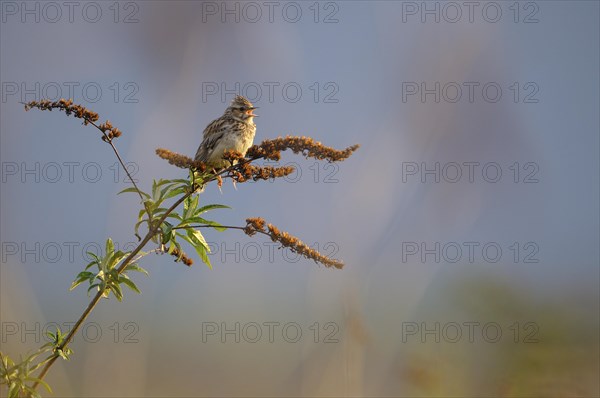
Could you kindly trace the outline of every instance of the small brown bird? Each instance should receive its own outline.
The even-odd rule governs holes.
[[[228,150],[233,150],[245,155],[247,151],[253,144],[256,130],[256,126],[253,121],[254,117],[259,116],[252,113],[255,108],[245,97],[239,95],[234,98],[229,106],[221,117],[211,122],[205,129],[203,133],[203,139],[195,155],[195,160],[204,162],[208,167],[217,169],[229,166],[229,162],[223,159],[224,152]]]

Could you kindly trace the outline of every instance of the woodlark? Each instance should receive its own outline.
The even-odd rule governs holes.
[[[229,161],[223,159],[224,152],[228,150],[233,150],[245,155],[247,151],[253,144],[256,128],[253,119],[256,115],[251,112],[256,108],[244,97],[239,95],[234,98],[229,106],[221,117],[211,122],[205,129],[203,133],[203,139],[195,155],[195,160],[204,162],[209,168],[218,169],[230,166]]]

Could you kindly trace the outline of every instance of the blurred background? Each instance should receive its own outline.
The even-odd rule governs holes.
[[[1,130],[1,350],[14,358],[45,343],[45,330],[68,329],[88,304],[85,288],[67,291],[73,278],[89,261],[85,251],[101,252],[108,236],[124,251],[136,243],[133,230],[140,204],[134,195],[115,195],[129,184],[96,130],[58,112],[24,111],[20,101],[67,98],[93,109],[125,133],[115,142],[142,189],[148,190],[154,178],[185,178],[185,173],[154,155],[158,146],[193,156],[205,126],[221,114],[237,92],[248,97],[258,108],[256,141],[288,134],[306,135],[340,149],[359,142],[361,149],[345,162],[331,165],[286,154],[280,163],[296,165],[296,174],[278,181],[210,187],[199,198],[204,203],[226,203],[234,210],[215,210],[210,217],[227,225],[243,225],[246,218],[260,216],[346,264],[343,270],[328,269],[274,246],[261,236],[249,238],[236,231],[204,233],[212,248],[212,271],[197,259],[190,269],[168,256],[149,255],[141,263],[151,274],[134,276],[143,294],[126,291],[124,302],[102,300],[75,339],[70,362],[59,361],[46,377],[56,396],[599,396],[599,4],[587,1],[475,2],[328,1],[324,2],[223,2],[175,1],[71,2],[3,1],[0,30]]]

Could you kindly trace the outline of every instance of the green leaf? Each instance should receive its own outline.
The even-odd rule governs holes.
[[[172,238],[172,233],[173,225],[168,222],[164,221],[162,227],[161,225],[162,233],[162,243],[165,244],[169,242]]]
[[[208,256],[208,253],[210,253],[210,249],[208,245],[200,231],[191,229],[188,229],[187,232],[188,240],[192,245],[196,251],[201,260],[211,269],[213,269]]]
[[[186,219],[190,217],[195,213],[196,209],[198,206],[199,197],[197,195],[195,196],[191,196],[187,198],[184,202],[184,208],[183,219]]]
[[[163,201],[168,197],[164,196],[171,190],[173,185],[175,185],[175,184],[171,182],[164,188],[160,191],[160,193],[159,198],[163,200]]]
[[[55,344],[52,342],[48,342],[46,343],[40,347],[39,352],[40,355],[54,348]]]
[[[137,293],[141,293],[141,292],[138,288],[135,283],[126,276],[125,275],[121,275],[119,278],[119,283],[122,283],[129,287],[129,288]]]
[[[207,266],[208,268],[212,270],[212,265],[208,256],[207,251],[204,247],[200,246],[195,246],[196,251],[198,255],[201,259]]]
[[[91,289],[92,290],[95,287],[99,289],[100,284],[98,283],[94,283],[96,284],[91,284],[88,289],[88,297]]]
[[[157,199],[158,187],[157,181],[155,180],[153,180],[152,189],[152,197],[155,201]]]
[[[160,179],[157,183],[155,180],[156,184],[157,189],[158,188],[163,185],[168,184],[173,184],[173,180],[165,179]]]
[[[111,256],[110,260],[108,262],[108,267],[107,269],[111,270],[118,264],[126,257],[130,254],[127,252],[123,252],[119,250]]]
[[[8,356],[3,354],[2,357],[2,362],[3,366],[4,367],[0,368],[0,375],[5,376],[6,374],[4,373],[6,368],[7,369],[9,368],[13,365],[11,365],[12,361]]]
[[[173,184],[170,180],[162,179],[161,178],[158,182],[155,180],[153,181],[152,192],[152,197],[155,201],[159,203],[163,201],[164,191],[165,193],[167,189],[168,191],[168,186],[164,189],[163,190],[159,190],[161,186],[165,185],[166,184]]]
[[[33,389],[34,388],[24,385],[23,387],[28,394],[27,396],[33,398],[41,398],[41,394]]]
[[[95,274],[91,272],[87,271],[83,271],[79,273],[69,289],[69,290],[73,290],[74,289],[80,284],[87,280],[93,279],[95,276]]]
[[[161,208],[157,208],[153,211],[153,215],[157,216],[163,214],[161,213],[165,213],[168,209],[164,207],[159,207]]]
[[[111,256],[114,251],[114,246],[113,242],[111,238],[108,238],[106,242],[106,249],[105,256],[107,257]]]
[[[211,204],[201,207],[202,208],[196,210],[194,214],[194,215],[198,215],[208,211],[210,210],[222,208],[231,209],[231,207],[225,205],[217,204]]]
[[[98,262],[100,261],[100,259],[95,253],[87,251],[86,254],[88,255]]]
[[[85,270],[87,270],[91,267],[98,264],[98,261],[95,260],[89,263],[88,264],[85,268]]]
[[[180,187],[182,186],[178,187],[169,191],[164,197],[164,199],[168,199],[175,196],[182,194],[186,192],[186,187]]]
[[[52,393],[52,389],[50,387],[48,383],[41,379],[33,377],[27,377],[26,380],[30,382],[37,383],[41,384],[42,385],[46,388],[48,392]]]
[[[119,274],[119,273],[116,268],[113,267],[108,273],[107,276],[107,282],[111,283],[118,280]]]
[[[19,386],[14,380],[10,385],[8,391],[8,397],[11,398],[18,398],[19,394]]]
[[[190,223],[197,223],[206,225],[211,226],[215,229],[221,232],[226,230],[227,228],[222,226],[221,224],[214,221],[208,220],[205,219],[201,217],[196,216],[186,220]]]
[[[207,243],[201,232],[197,230],[192,229],[188,229],[186,230],[187,234],[194,243],[196,245],[202,245],[205,249],[209,250]]]
[[[169,218],[173,218],[178,220],[182,220],[182,217],[177,213],[173,211],[174,212],[172,212],[166,217]]]
[[[138,190],[134,187],[128,187],[117,193],[120,194],[129,192],[138,193]],[[150,196],[146,193],[142,191],[139,191],[143,197],[150,198]]]
[[[190,186],[190,181],[186,179],[173,179],[172,182],[181,184],[186,186]]]
[[[145,219],[144,220],[138,221],[135,225],[134,230],[136,235],[138,235],[139,230],[139,226],[140,227],[142,223],[147,222],[149,221]]]
[[[148,271],[140,267],[135,263],[131,263],[126,266],[123,272],[133,271],[138,272],[144,273],[144,274],[148,275]]]
[[[144,209],[149,210],[147,211],[152,211],[153,208],[157,206],[156,205],[154,201],[150,199],[149,199],[145,201],[144,202]]]
[[[7,355],[3,355],[2,360],[5,368],[9,368],[13,366],[14,364],[13,360],[9,357]]]
[[[123,294],[121,288],[118,284],[110,284],[109,287],[110,291],[112,291],[115,296],[117,299],[117,300],[121,302],[123,298]],[[108,295],[105,296],[108,297]]]
[[[91,278],[95,276],[96,274],[92,272],[88,271],[83,271],[79,273],[76,278],[79,279],[83,279],[83,280]]]
[[[117,193],[118,194],[126,193],[128,192],[132,192],[137,193],[138,191],[133,187],[130,187],[126,188]]]
[[[102,260],[99,265],[100,272],[96,275],[102,275],[108,271],[108,265],[110,261],[111,256],[109,255],[103,257]]]
[[[69,360],[69,358],[67,354],[61,349],[57,349],[56,352],[59,356],[65,360]]]

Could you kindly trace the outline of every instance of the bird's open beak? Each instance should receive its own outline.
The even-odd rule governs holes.
[[[254,114],[253,111],[254,109],[258,109],[258,107],[253,107],[249,109],[246,112],[247,115],[254,117],[258,117],[259,115]]]

